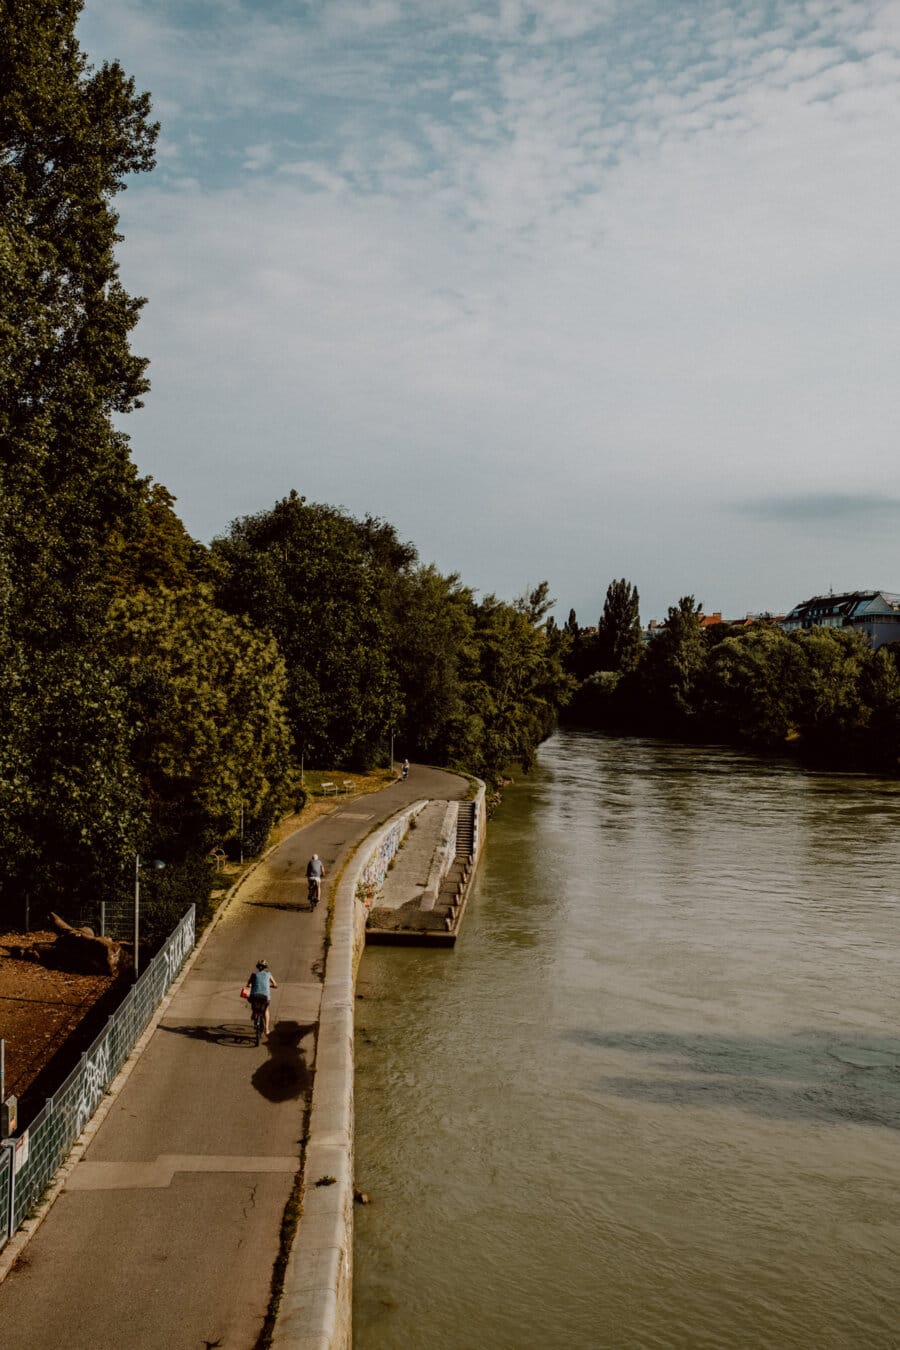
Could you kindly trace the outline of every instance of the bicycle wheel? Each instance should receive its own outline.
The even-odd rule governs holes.
[[[263,1017],[259,1014],[254,1014],[254,1024],[256,1043],[257,1047],[260,1043],[263,1029],[264,1021]]]

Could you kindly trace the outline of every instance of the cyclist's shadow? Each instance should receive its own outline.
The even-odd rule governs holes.
[[[159,1029],[164,1032],[209,1042],[213,1044],[235,1046],[251,1049],[255,1048],[252,1024],[242,1023],[222,1023],[214,1025],[174,1025],[162,1023]]]
[[[300,1044],[308,1036],[316,1031],[317,1022],[304,1025],[291,1020],[275,1023],[265,1044],[270,1058],[254,1072],[251,1080],[253,1087],[269,1101],[280,1102],[298,1098],[310,1091],[313,1075],[307,1064],[305,1053]]]
[[[256,1069],[251,1080],[253,1087],[269,1101],[280,1102],[299,1098],[310,1090],[313,1076],[301,1045],[304,1038],[316,1032],[317,1022],[303,1025],[291,1019],[275,1023],[265,1043],[269,1058]],[[166,1032],[216,1044],[240,1047],[257,1052],[251,1024],[222,1023],[210,1026],[188,1025],[168,1025],[164,1023],[160,1029]]]

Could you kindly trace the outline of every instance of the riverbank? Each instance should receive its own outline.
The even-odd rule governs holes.
[[[418,895],[427,897],[430,885],[438,888],[449,859],[443,822],[458,802],[421,800],[401,810],[365,840],[343,869],[335,885],[317,1037],[316,1062],[303,1175],[296,1199],[299,1220],[293,1233],[272,1333],[272,1350],[302,1350],[314,1344],[328,1350],[346,1350],[352,1339],[353,1224],[355,1184],[355,1056],[354,1052],[356,978],[366,940],[367,898],[378,896],[382,888],[408,896],[410,867],[425,874]],[[484,784],[478,784],[476,798],[483,814]],[[398,854],[408,863],[403,869],[391,867]],[[467,795],[468,782],[459,778],[459,797]]]
[[[239,1346],[256,1344],[264,1330],[279,1250],[281,1221],[306,1164],[307,1123],[314,1075],[322,1068],[321,1087],[328,1086],[329,1059],[317,1055],[320,1011],[334,1024],[352,1022],[352,984],[323,1005],[325,955],[340,953],[338,929],[326,936],[326,904],[310,913],[305,898],[305,860],[314,849],[327,864],[326,900],[346,861],[358,844],[415,797],[411,786],[398,782],[364,799],[344,802],[276,847],[246,878],[196,955],[118,1094],[105,1103],[105,1114],[28,1246],[28,1252],[0,1286],[0,1319],[9,1338],[37,1350],[93,1350],[97,1344],[115,1344],[119,1350],[180,1350],[205,1341]],[[269,1044],[255,1048],[238,991],[255,959],[265,955],[277,978]],[[454,776],[424,769],[418,772],[417,790],[446,796],[455,784],[463,796],[469,785]],[[130,1270],[126,1289],[119,1273]]]

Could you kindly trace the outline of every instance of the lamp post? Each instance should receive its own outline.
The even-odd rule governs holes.
[[[140,883],[141,861],[140,855],[136,853],[135,860],[134,889],[134,909],[133,918],[134,940],[134,956],[133,961],[135,982],[139,974],[139,946],[140,924]],[[161,870],[166,866],[162,860],[154,859],[151,864],[154,870]]]
[[[137,982],[139,971],[139,925],[140,903],[140,855],[136,853],[135,862],[133,918],[133,962],[134,978]]]

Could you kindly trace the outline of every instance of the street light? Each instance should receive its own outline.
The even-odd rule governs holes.
[[[139,941],[140,919],[140,883],[141,861],[140,855],[136,853],[135,862],[134,903],[133,925],[134,931],[134,954],[133,961],[135,982],[137,981],[139,970]],[[165,868],[165,862],[159,859],[153,859],[150,865],[153,869],[159,871]]]

